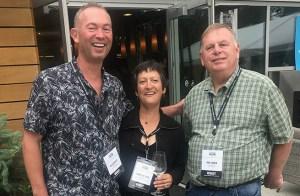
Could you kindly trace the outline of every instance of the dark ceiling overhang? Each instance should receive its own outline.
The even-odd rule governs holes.
[[[54,2],[57,2],[57,0],[32,0],[33,9],[34,8],[35,8],[50,4]]]

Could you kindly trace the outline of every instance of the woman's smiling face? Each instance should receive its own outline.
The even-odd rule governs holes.
[[[145,71],[142,71],[142,72],[138,74],[137,81],[137,86],[136,95],[138,96],[141,105],[150,106],[155,106],[159,105],[162,97],[166,90],[163,86],[160,75],[157,71],[153,70],[149,70]]]

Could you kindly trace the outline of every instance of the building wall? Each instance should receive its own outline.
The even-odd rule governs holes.
[[[39,62],[38,53],[35,30],[32,8],[32,4],[31,0],[1,0],[0,3],[0,113],[5,113],[8,118],[8,129],[23,131],[23,118],[33,81],[39,72]]]

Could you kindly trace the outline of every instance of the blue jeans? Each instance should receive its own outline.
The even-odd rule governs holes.
[[[189,183],[186,190],[186,196],[261,196],[261,183],[259,179],[246,183],[228,188],[213,188],[206,186],[195,186]]]

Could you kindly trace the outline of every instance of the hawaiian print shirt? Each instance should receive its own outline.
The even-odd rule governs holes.
[[[118,132],[122,117],[130,110],[132,106],[126,98],[120,81],[115,77],[103,71],[103,87],[100,95],[98,95],[84,78],[78,68],[76,61],[74,59],[72,62],[48,69],[42,72],[34,83],[24,121],[24,126],[26,130],[38,133],[43,136],[42,143],[42,155],[44,167],[44,173],[49,195],[72,195],[81,196],[103,195],[112,196],[119,195],[118,186],[116,182],[109,174],[102,157],[113,147],[118,147]]]

